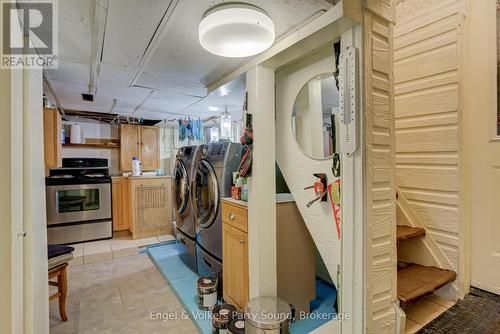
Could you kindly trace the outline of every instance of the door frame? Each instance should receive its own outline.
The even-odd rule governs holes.
[[[461,253],[464,265],[460,267],[463,271],[462,286],[468,291],[471,285],[500,295],[500,288],[491,286],[477,281],[473,281],[472,263],[474,254],[475,244],[472,234],[474,227],[473,205],[477,205],[473,201],[473,175],[470,171],[472,167],[472,156],[473,145],[472,138],[473,134],[469,124],[475,110],[475,102],[485,99],[487,94],[489,100],[485,103],[490,106],[488,113],[489,124],[488,129],[488,145],[499,145],[500,139],[496,129],[497,105],[497,27],[496,0],[489,0],[488,4],[487,33],[483,32],[488,41],[487,46],[480,48],[472,41],[473,47],[462,47],[464,55],[463,65],[464,69],[463,84],[464,115],[461,125],[463,129],[461,139],[464,143],[463,148],[464,173],[460,176],[462,181],[461,192],[461,202],[466,210],[462,216],[462,227],[464,237],[461,242],[463,249]],[[484,23],[483,19],[479,24],[473,13],[479,10],[486,12],[485,8],[477,9],[485,3],[472,1],[468,3],[467,14],[464,20],[465,32],[465,45],[470,44],[466,42],[475,40],[479,25]],[[489,88],[487,92],[481,91],[483,95],[479,95],[477,87],[478,82],[468,78],[468,74],[480,71],[487,77],[485,81]],[[487,55],[488,71],[478,65],[473,59]]]
[[[11,168],[10,172],[11,178],[11,238],[11,298],[12,326],[12,333],[20,333],[24,332],[24,233],[23,190],[23,131],[18,131],[24,129],[23,90],[23,70],[10,70],[11,74],[11,102],[10,115],[11,131],[10,135],[11,139],[11,158],[10,162]]]

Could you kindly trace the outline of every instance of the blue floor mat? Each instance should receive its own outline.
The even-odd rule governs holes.
[[[318,278],[316,281],[316,299],[310,302],[311,313],[307,317],[301,319],[299,314],[296,315],[297,320],[291,324],[290,331],[294,334],[308,333],[318,328],[327,322],[334,319],[336,315],[336,309],[332,306],[336,305],[337,291],[334,286]]]
[[[176,294],[186,310],[191,316],[195,324],[201,333],[208,334],[212,333],[212,328],[209,311],[200,311],[196,300],[197,294],[196,284],[199,277],[185,263],[182,258],[188,254],[184,244],[172,241],[165,244],[153,247],[149,247],[147,250],[151,258],[170,285]],[[302,334],[308,333],[321,326],[335,317],[336,311],[332,306],[335,305],[337,294],[335,287],[318,278],[316,281],[316,290],[317,298],[311,302],[311,312],[308,318],[298,320],[292,323],[290,329],[292,334]],[[297,319],[301,315],[296,315]]]
[[[175,241],[162,245],[148,248],[148,253],[179,299],[201,333],[208,334],[212,333],[212,326],[210,318],[210,312],[200,310],[196,301],[197,293],[196,284],[199,276],[189,268],[182,260],[182,256],[186,255],[187,251],[184,245]]]

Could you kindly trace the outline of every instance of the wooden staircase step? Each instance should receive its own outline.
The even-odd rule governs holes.
[[[425,229],[421,228],[412,227],[404,225],[397,225],[397,242],[401,241],[415,238],[424,237],[425,235]]]
[[[436,267],[424,266],[416,264],[410,264],[397,272],[397,292],[402,308],[410,304],[420,297],[431,293],[456,279],[456,273],[450,270],[440,269]]]

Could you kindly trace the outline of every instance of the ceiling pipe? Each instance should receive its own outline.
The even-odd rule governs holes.
[[[43,78],[55,101],[56,107],[61,113],[64,118],[66,116],[63,108],[56,94],[56,91],[52,81],[48,72],[46,69],[43,69]]]
[[[89,89],[89,94],[93,95],[97,95],[98,80],[100,72],[100,67],[102,63],[106,29],[108,12],[109,0],[95,0],[94,13],[94,22],[92,36],[92,48],[91,59],[90,78],[88,87]]]
[[[147,104],[158,92],[158,90],[156,89],[152,89],[148,96],[133,110],[132,114],[134,114],[137,112]]]
[[[119,100],[115,98],[113,99],[113,103],[108,113],[111,114],[114,110],[116,106],[117,105]]]

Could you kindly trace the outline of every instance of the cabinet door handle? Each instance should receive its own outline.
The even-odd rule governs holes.
[[[229,215],[229,219],[231,220],[235,220],[236,216],[235,217],[234,213],[230,213]]]
[[[242,245],[246,243],[246,240],[242,239],[240,240],[240,244],[242,244]]]

